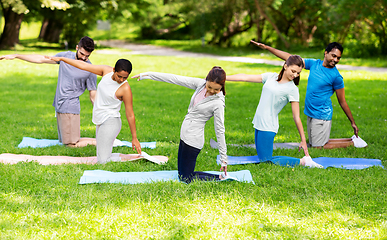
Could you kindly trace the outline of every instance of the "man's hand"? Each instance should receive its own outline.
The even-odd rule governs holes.
[[[259,47],[262,49],[266,50],[267,48],[267,46],[265,44],[256,42],[252,40],[250,42]]]
[[[354,123],[351,124],[351,125],[354,130],[354,133],[357,138],[358,136],[358,134],[359,130],[356,124]]]
[[[15,54],[11,54],[13,55],[6,55],[0,56],[0,60],[11,60],[15,59],[17,55]]]

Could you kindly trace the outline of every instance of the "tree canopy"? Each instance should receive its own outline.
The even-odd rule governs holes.
[[[91,29],[95,27],[97,20],[108,20],[130,26],[136,25],[140,27],[139,38],[197,39],[205,36],[209,44],[228,46],[235,44],[234,40],[238,35],[249,33],[257,40],[279,47],[288,47],[292,45],[317,46],[324,46],[331,41],[337,41],[355,48],[359,55],[387,54],[387,0],[295,0],[291,1],[279,0],[231,0],[217,1],[195,0],[114,0],[99,1],[91,0],[0,0],[0,4],[5,23],[0,42],[0,48],[12,47],[18,40],[18,33],[23,17],[29,15],[42,22],[40,38],[50,42],[66,42],[74,44]]]

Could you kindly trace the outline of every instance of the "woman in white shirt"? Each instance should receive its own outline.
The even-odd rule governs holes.
[[[279,74],[275,73],[267,73],[255,75],[239,74],[227,76],[227,81],[240,81],[260,83],[264,83],[259,103],[253,121],[255,132],[255,143],[258,156],[260,162],[265,162],[269,161],[275,164],[286,166],[294,166],[299,164],[314,167],[321,167],[312,160],[309,155],[305,136],[302,123],[300,118],[299,107],[299,91],[297,85],[299,84],[300,74],[304,66],[304,63],[301,57],[297,55],[293,55],[288,58]],[[299,146],[299,150],[304,149],[305,157],[301,159],[284,156],[279,156],[273,157],[273,146],[274,138],[278,131],[279,126],[278,115],[283,108],[289,102],[291,103],[293,118],[301,138],[301,142]]]
[[[112,153],[113,143],[120,131],[122,122],[121,123],[120,113],[121,103],[124,102],[126,116],[132,135],[132,145],[134,150],[141,154],[141,147],[137,138],[135,120],[135,116],[133,110],[132,92],[127,80],[132,70],[132,65],[130,61],[125,59],[119,59],[116,63],[114,68],[106,65],[94,65],[86,63],[82,61],[61,57],[46,57],[57,62],[63,61],[82,70],[88,71],[97,75],[103,76],[97,88],[96,101],[95,99],[93,110],[93,122],[96,126],[97,158],[99,163],[105,163],[111,161],[121,161],[126,159],[126,155],[118,153]]]
[[[139,80],[148,79],[170,83],[186,87],[195,90],[192,96],[187,115],[186,115],[181,127],[178,157],[178,168],[179,178],[184,182],[189,183],[195,179],[205,181],[215,181],[219,180],[230,179],[227,175],[227,151],[225,139],[224,114],[225,100],[225,87],[226,73],[221,67],[213,67],[205,79],[181,76],[172,74],[151,72],[142,73],[132,78],[139,78]],[[204,130],[206,122],[213,116],[216,135],[219,143],[219,149],[221,165],[221,169],[224,173],[220,175],[194,171],[197,157],[204,145]]]

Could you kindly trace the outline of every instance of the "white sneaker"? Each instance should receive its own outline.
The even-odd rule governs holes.
[[[223,171],[221,174],[222,179],[221,177],[221,181],[239,181],[237,178],[229,176],[230,175],[225,175],[225,174]]]
[[[367,143],[359,137],[356,137],[354,134],[351,138],[353,142],[355,147],[358,148],[363,148],[367,146]]]
[[[323,166],[313,161],[311,157],[309,156],[305,156],[301,159],[303,159],[305,163],[305,166],[313,168],[323,168]]]

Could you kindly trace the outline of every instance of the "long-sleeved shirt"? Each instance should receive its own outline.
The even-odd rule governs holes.
[[[195,90],[190,102],[187,115],[186,115],[181,127],[180,138],[187,144],[198,149],[202,149],[204,145],[204,131],[206,122],[214,115],[214,123],[215,131],[219,145],[220,160],[223,167],[227,165],[227,149],[225,139],[224,114],[225,102],[225,98],[222,92],[207,97],[194,105],[194,100],[196,96],[206,86],[206,80],[198,78],[188,77],[171,74],[150,72],[140,74],[140,80],[147,79],[170,83],[186,87]]]

